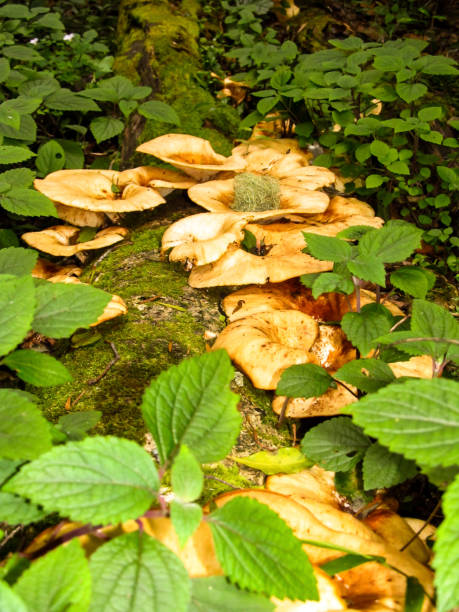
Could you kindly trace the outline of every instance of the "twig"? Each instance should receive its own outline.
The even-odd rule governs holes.
[[[240,488],[238,487],[237,487],[230,483],[224,480],[212,475],[205,474],[204,477],[205,479],[209,479],[217,481],[230,487],[236,490]]]
[[[394,331],[401,325],[411,317],[411,315],[407,315],[404,317],[395,324],[393,325],[389,331],[389,333]]]
[[[102,525],[94,526],[90,524],[85,524],[66,533],[52,541],[47,543],[42,547],[28,554],[23,553],[23,556],[31,560],[35,559],[56,548],[62,544],[82,535],[87,535],[100,529]]]
[[[183,307],[176,305],[162,302],[156,301],[156,304],[159,305],[170,308],[185,312],[187,312],[187,309]]]
[[[73,408],[85,394],[87,390],[83,389],[71,404],[71,408]]]
[[[285,419],[285,415],[286,411],[290,398],[286,397],[283,403],[281,411],[279,415],[278,421],[275,428],[279,429],[282,425]]]
[[[420,529],[415,533],[413,535],[408,541],[408,542],[404,544],[400,551],[404,551],[414,540],[418,538],[421,533],[435,516],[441,504],[441,498],[437,503],[432,511]]]
[[[109,341],[104,341],[109,345],[112,350],[114,357],[107,365],[102,372],[97,378],[86,381],[88,385],[94,385],[98,383],[108,372],[117,362],[120,358],[116,348],[113,342]]]
[[[349,388],[346,384],[341,381],[334,378],[333,380],[338,384],[345,388],[345,389],[355,397],[358,399],[360,399],[359,398],[358,394],[357,394]]]

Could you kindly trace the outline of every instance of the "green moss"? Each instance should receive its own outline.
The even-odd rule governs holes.
[[[254,487],[252,482],[241,475],[238,465],[230,460],[226,460],[221,462],[212,464],[204,465],[203,470],[205,475],[211,476],[214,478],[205,478],[204,483],[204,489],[200,499],[200,503],[206,504],[220,494],[230,490],[234,487],[242,489]],[[215,478],[225,481],[221,482]]]

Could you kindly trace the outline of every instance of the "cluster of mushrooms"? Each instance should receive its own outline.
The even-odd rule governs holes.
[[[208,211],[183,218],[169,226],[163,237],[162,251],[171,261],[182,262],[190,272],[189,283],[192,287],[246,286],[225,298],[223,305],[229,324],[218,337],[213,349],[225,348],[236,366],[246,374],[257,388],[274,390],[283,371],[291,365],[306,363],[322,364],[332,375],[345,363],[355,358],[355,352],[337,323],[350,308],[354,298],[332,293],[313,299],[310,292],[298,280],[299,275],[332,270],[333,262],[317,260],[303,252],[305,245],[303,232],[334,236],[347,227],[361,225],[379,228],[384,223],[367,203],[337,194],[343,182],[329,169],[310,164],[311,154],[300,149],[296,140],[257,137],[235,147],[229,157],[217,154],[207,140],[190,135],[166,134],[139,146],[137,151],[156,157],[176,170],[145,166],[119,172],[111,170],[62,170],[35,181],[35,187],[55,202],[59,217],[73,224],[55,226],[39,232],[30,232],[21,236],[29,245],[52,255],[69,256],[115,244],[126,236],[128,230],[119,226],[100,228],[109,221],[118,221],[124,213],[151,209],[165,202],[164,197],[174,189],[186,189],[191,200]],[[292,417],[337,415],[343,406],[355,400],[354,389],[338,386],[318,398],[274,398],[273,411]],[[390,364],[396,376],[432,376],[428,357],[416,357],[407,362]],[[120,296],[113,296],[103,320],[127,311]],[[48,277],[51,281],[78,282],[77,273],[71,269]],[[81,228],[90,226],[96,234],[86,241],[78,242]],[[362,291],[362,304],[374,301],[373,293]],[[252,237],[252,251],[244,245],[247,235]],[[403,314],[395,305],[389,305],[394,314]]]

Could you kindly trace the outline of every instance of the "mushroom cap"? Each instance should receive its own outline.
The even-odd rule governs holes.
[[[34,184],[35,188],[55,202],[68,206],[96,212],[108,212],[117,213],[144,210],[153,208],[165,202],[161,195],[152,188],[131,184],[127,185],[118,196],[111,188],[118,185],[119,172],[108,170],[60,170],[50,174],[44,179],[35,179]]]
[[[137,151],[155,156],[173,166],[181,169],[187,174],[198,180],[206,180],[221,171],[242,171],[245,167],[245,162],[240,156],[234,155],[228,158],[215,152],[209,141],[198,137],[184,134],[167,134],[144,143],[137,147]]]
[[[106,217],[105,213],[91,211],[64,205],[63,204],[55,203],[58,218],[71,225],[74,225],[80,227],[100,227],[104,224]]]
[[[52,262],[42,258],[38,258],[36,264],[32,270],[31,275],[36,278],[48,279],[49,278],[57,275],[68,276],[80,276],[83,270],[79,267],[71,265],[65,266],[60,266]]]
[[[126,170],[119,173],[118,178],[118,186],[122,188],[132,183],[145,187],[151,187],[156,189],[162,196],[166,195],[174,189],[187,189],[193,186],[196,182],[195,180],[183,173],[167,169],[149,166],[143,166]]]
[[[266,149],[271,149],[272,153],[276,153],[279,158],[284,155],[287,155],[293,152],[301,155],[306,162],[312,159],[313,155],[311,153],[300,148],[297,138],[278,138],[280,139],[273,138],[252,136],[249,140],[233,148],[232,153],[239,155],[245,158],[254,152]]]
[[[226,251],[230,244],[239,244],[243,238],[243,229],[247,222],[246,218],[230,213],[218,213],[212,214],[204,213],[183,218],[170,226],[163,235],[162,244],[162,253],[172,248],[169,259],[173,261],[189,262],[193,265],[203,265],[218,260]]]
[[[334,263],[330,262],[319,261],[292,247],[288,245],[275,245],[266,256],[254,255],[235,246],[230,245],[222,257],[215,262],[193,268],[189,278],[189,285],[196,288],[228,285],[263,284],[270,281],[278,282],[307,273],[328,271],[332,269]]]
[[[310,190],[304,187],[292,184],[284,184],[282,179],[279,184],[280,188],[280,207],[277,209],[261,211],[251,211],[252,220],[283,216],[280,213],[320,213],[326,210],[329,203],[329,198],[326,193]],[[187,191],[190,199],[210,212],[226,212],[231,211],[235,196],[234,189],[234,178],[209,181],[192,187]],[[233,211],[237,214],[245,214],[247,211]]]
[[[239,320],[229,325],[219,334],[212,350],[226,349],[230,357],[237,367],[249,377],[255,387],[266,389],[275,389],[282,373],[287,367],[294,364],[309,363],[318,363],[317,359],[310,349],[319,335],[318,324],[313,318],[298,311],[291,310],[265,313]]]
[[[106,228],[98,232],[92,240],[82,243],[73,243],[81,230],[79,228],[68,226],[53,226],[39,232],[27,232],[20,237],[30,246],[44,252],[57,256],[71,256],[81,251],[97,249],[109,246],[123,240],[128,233],[128,229],[121,227],[112,227]]]
[[[340,414],[342,408],[358,400],[350,391],[339,385],[337,387],[328,389],[322,396],[306,398],[287,398],[284,396],[276,396],[272,402],[272,410],[278,415],[282,413],[285,417],[292,418],[322,417]],[[355,393],[357,391],[354,387],[348,385]],[[287,399],[287,406],[284,407]]]

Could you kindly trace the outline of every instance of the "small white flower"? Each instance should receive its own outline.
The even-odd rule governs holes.
[[[38,38],[34,38],[29,41],[29,44],[36,45],[38,43],[39,39]]]
[[[67,41],[71,41],[74,38],[75,34],[73,33],[68,33],[70,34],[66,34],[63,36],[63,40]]]

